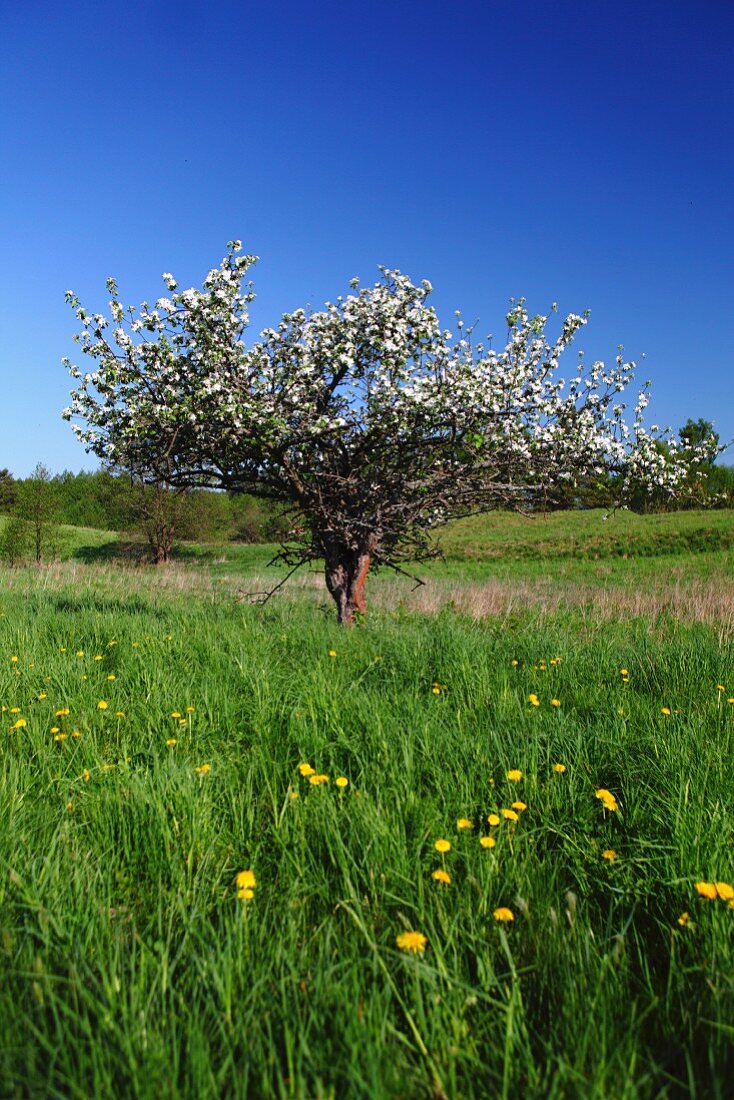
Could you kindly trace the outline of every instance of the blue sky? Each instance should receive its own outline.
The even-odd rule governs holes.
[[[0,65],[0,360],[4,402],[0,464],[22,477],[40,460],[54,472],[96,466],[59,416],[72,385],[59,360],[80,355],[71,338],[77,324],[62,296],[71,287],[90,308],[106,310],[105,278],[115,275],[124,301],[135,303],[163,294],[162,271],[172,271],[182,285],[199,285],[234,236],[259,257],[251,334],[296,306],[318,306],[345,290],[352,275],[370,282],[381,263],[434,283],[434,303],[449,328],[456,308],[501,339],[508,298],[524,294],[533,313],[557,301],[561,312],[593,311],[579,344],[589,357],[613,359],[619,343],[653,385],[651,420],[677,428],[689,417],[712,419],[723,440],[734,439],[733,361],[730,331],[734,298],[734,100],[730,70],[734,47],[734,8],[729,0],[646,2],[390,2],[127,2],[5,2]]]

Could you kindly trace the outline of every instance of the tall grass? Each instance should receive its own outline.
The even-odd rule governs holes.
[[[732,883],[734,656],[728,634],[668,617],[604,622],[573,608],[541,616],[530,609],[478,621],[447,611],[431,616],[381,612],[349,634],[300,600],[255,609],[217,590],[137,581],[137,574],[77,568],[76,572],[6,573],[0,599],[0,700],[3,704],[0,758],[0,1093],[7,1096],[556,1097],[731,1096],[734,1001],[734,908],[698,895],[696,881]],[[427,937],[424,953],[401,952],[395,938],[408,929]],[[254,898],[239,898],[235,875],[244,868],[255,872]],[[515,801],[528,806],[495,828],[486,819]],[[302,762],[330,780],[317,786],[299,773]],[[612,791],[619,809],[609,812],[594,793]],[[494,919],[499,907],[513,911],[511,923]],[[450,874],[448,886],[431,877],[437,868]]]

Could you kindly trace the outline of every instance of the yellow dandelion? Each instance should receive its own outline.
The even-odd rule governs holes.
[[[186,708],[186,712],[187,714],[191,714],[195,713],[195,708],[192,706],[187,706]]]
[[[328,651],[328,653],[329,657],[334,658],[337,656],[337,651],[332,649]]]
[[[100,661],[103,659],[102,655],[95,655],[93,659],[95,660],[93,661]]]
[[[511,662],[511,666],[513,667],[517,667],[519,665],[519,661],[517,659],[513,659]]]
[[[249,888],[253,888],[257,885],[255,873],[250,869],[238,871],[235,879],[235,883],[238,889]]]
[[[550,705],[554,707],[560,707],[561,703],[559,699],[555,698],[554,698],[550,700]]]
[[[683,928],[688,922],[690,918],[687,911],[681,914],[677,919],[677,923]]]
[[[27,719],[21,717],[16,720],[16,722],[9,728],[14,729],[19,729],[23,728],[27,726]]]
[[[82,777],[84,782],[88,782],[91,778],[91,773],[89,769],[85,768],[82,773]]]
[[[54,726],[52,726],[50,732],[54,734],[59,732],[60,727]]]
[[[512,808],[517,811],[520,812],[527,810],[527,804],[519,800],[512,802]]]
[[[175,719],[179,719],[182,717],[181,713],[177,711],[173,711],[170,716]]]
[[[79,657],[84,657],[85,653],[85,651],[84,650],[80,650],[76,652],[76,656]]]
[[[55,717],[61,717],[68,716],[70,712],[69,708],[65,707],[55,711]]]
[[[211,769],[211,765],[209,763],[205,763],[195,768],[195,772],[200,775],[205,775],[209,773]]]
[[[16,706],[17,707],[12,707],[8,710],[10,714],[15,714],[20,713],[20,708]]]
[[[114,674],[111,674],[107,675],[107,680],[110,681],[115,681],[116,679],[116,675]]]
[[[239,889],[237,895],[239,899],[244,900],[252,900],[254,897],[254,890],[248,887]]]
[[[293,790],[289,792],[289,796],[292,801],[298,799],[300,796],[299,792]]]
[[[68,735],[63,732],[57,732],[54,736],[54,742],[61,742],[66,740]]]
[[[462,817],[457,820],[457,828],[461,830],[472,829],[474,826],[472,821],[468,818]]]
[[[536,693],[532,693],[528,696],[528,700],[531,705],[536,707],[540,707],[540,701]]]
[[[618,804],[614,795],[606,789],[600,788],[595,791],[595,796],[602,801],[605,809],[609,811],[614,812],[618,810]]]
[[[338,788],[343,789],[348,786],[348,777],[340,776],[335,779],[335,784]]]
[[[173,747],[177,744],[177,740],[174,738],[168,738],[166,741],[166,745],[169,747]]]
[[[671,714],[671,710],[668,706],[664,706],[660,708],[660,713],[666,716],[668,716]]]
[[[316,774],[315,770],[310,764],[306,763],[301,763],[298,768],[298,769],[302,777],[308,777],[312,776]]]
[[[726,690],[725,686],[721,684],[717,684],[717,689],[719,692],[723,692]]]
[[[19,659],[17,655],[12,655],[10,658],[11,663],[17,663]]]
[[[108,709],[109,703],[104,700],[100,700],[97,704],[97,709],[104,710]]]
[[[78,730],[73,730],[71,736],[76,739],[80,738],[82,733]]]
[[[434,684],[432,688],[432,693],[438,695],[440,694],[440,690],[439,686]]]
[[[66,809],[68,812],[72,812],[74,807],[72,801],[68,801],[66,805]]]
[[[715,885],[718,896],[720,899],[730,901],[734,899],[734,887],[725,882],[716,882]]]
[[[310,785],[318,786],[328,784],[329,780],[329,776],[325,774],[313,774],[308,777]]]
[[[519,816],[514,810],[510,809],[502,809],[501,812],[503,818],[510,821],[515,822],[519,821]]]
[[[496,921],[502,923],[510,922],[514,921],[514,914],[512,910],[506,907],[498,907],[493,912],[493,916]]]
[[[37,697],[39,701],[47,698],[47,694],[44,692],[40,692]]]
[[[623,677],[628,676],[629,676],[629,672],[627,668],[622,668],[620,669],[620,673]]]
[[[439,838],[434,845],[435,850],[441,853],[446,853],[451,850],[451,844],[448,840],[443,838]]]
[[[507,779],[511,781],[516,782],[523,778],[523,774],[521,770],[517,769],[510,769],[506,774]]]
[[[432,872],[432,878],[436,881],[444,885],[451,885],[451,877],[444,869],[438,869]]]
[[[617,859],[617,852],[613,849],[607,849],[602,852],[602,858],[611,862]]]
[[[562,763],[555,763],[553,766],[553,771],[559,774],[563,773],[567,770],[566,766]]]
[[[420,954],[424,953],[428,942],[426,937],[423,933],[416,931],[407,931],[400,934],[396,937],[396,943],[399,949],[406,952],[416,954]]]
[[[488,849],[495,847],[496,843],[495,837],[491,836],[480,836],[480,844],[483,848]]]
[[[487,819],[489,826],[496,826],[500,824],[500,818],[498,814],[493,812],[488,815]]]
[[[695,888],[700,896],[709,899],[716,899],[718,895],[716,884],[703,881],[695,882]]]

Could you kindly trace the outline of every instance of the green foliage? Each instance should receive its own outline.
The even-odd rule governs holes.
[[[74,566],[73,580],[37,584],[35,569],[0,587],[0,700],[4,708],[0,828],[0,1080],[8,1096],[386,1097],[452,1096],[650,1100],[672,1095],[726,1098],[731,1078],[734,1005],[734,910],[697,896],[696,881],[732,881],[734,757],[734,647],[728,632],[669,619],[604,622],[570,612],[471,622],[449,612],[438,616],[388,615],[346,634],[296,601],[261,609],[120,573]],[[497,847],[484,850],[477,838],[492,831],[486,816],[520,798],[529,808],[497,828]],[[395,937],[407,928],[427,935],[426,953],[415,957],[399,952]],[[234,877],[246,867],[258,878],[252,901],[239,900]],[[297,770],[304,761],[331,778],[315,788]],[[594,793],[611,790],[621,808],[607,813]],[[496,907],[511,907],[515,920],[503,926],[492,917]],[[431,878],[439,866],[451,873],[445,888]],[[443,857],[433,847],[440,836],[453,845]]]

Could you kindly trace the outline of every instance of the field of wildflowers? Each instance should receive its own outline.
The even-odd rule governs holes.
[[[542,615],[531,609],[475,621],[448,610],[434,615],[380,612],[347,633],[298,598],[256,609],[222,593],[137,584],[134,571],[121,581],[91,566],[71,577],[28,571],[0,576],[0,1095],[12,1097],[350,1097],[727,1098],[734,1087],[734,647],[729,629],[665,617],[597,621],[573,608]]]

